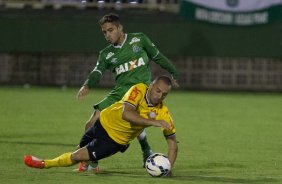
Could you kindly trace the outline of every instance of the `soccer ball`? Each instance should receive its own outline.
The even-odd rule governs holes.
[[[154,177],[158,177],[165,176],[169,173],[171,169],[171,165],[167,156],[161,153],[155,153],[153,154],[147,158],[145,166],[148,173],[150,175]]]

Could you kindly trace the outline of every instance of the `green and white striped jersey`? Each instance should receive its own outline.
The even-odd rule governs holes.
[[[170,73],[174,79],[178,79],[178,73],[176,69],[172,63],[162,54],[145,34],[141,33],[129,33],[125,35],[125,39],[123,43],[119,46],[110,45],[104,49],[100,51],[99,57],[97,63],[95,67],[88,77],[84,84],[91,88],[95,86],[100,80],[105,70],[111,70],[116,76],[115,80],[116,82],[116,87],[121,86],[130,86],[134,85],[138,83],[142,83],[149,84],[151,81],[151,74],[149,64],[150,60],[152,60]]]

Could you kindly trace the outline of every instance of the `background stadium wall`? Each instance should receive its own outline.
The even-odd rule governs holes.
[[[143,32],[150,36],[161,51],[174,61],[181,72],[180,81],[183,88],[204,89],[243,90],[255,90],[282,91],[282,43],[281,24],[273,24],[243,27],[211,25],[207,23],[189,22],[176,14],[151,11],[128,10],[119,12],[126,32]],[[107,45],[97,23],[100,17],[111,11],[89,9],[81,10],[70,8],[65,8],[60,10],[46,9],[42,10],[24,9],[0,9],[0,16],[0,84],[15,84],[54,85],[80,85],[96,63],[97,54],[100,49]],[[113,82],[113,76],[107,72],[101,86],[111,86]],[[155,75],[158,67],[153,64],[153,71]]]
[[[227,26],[219,26],[205,23],[189,22],[183,19],[178,14],[149,11],[128,10],[126,11],[118,11],[125,27],[125,31],[130,32],[144,32],[153,38],[154,41],[163,52],[169,55],[192,56],[206,56],[249,57],[253,56],[258,57],[282,57],[282,47],[281,43],[282,39],[281,28],[281,24],[273,24],[262,26],[243,27]],[[107,44],[104,39],[97,23],[101,16],[109,12],[90,9],[83,10],[71,9],[64,8],[60,10],[46,9],[42,10],[26,9],[0,9],[0,52],[48,53],[52,52],[91,53],[97,53],[101,48]]]

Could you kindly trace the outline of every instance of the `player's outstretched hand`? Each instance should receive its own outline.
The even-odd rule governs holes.
[[[76,97],[78,100],[82,100],[84,97],[85,96],[89,93],[90,90],[89,87],[85,86],[82,86],[78,92],[76,96]]]

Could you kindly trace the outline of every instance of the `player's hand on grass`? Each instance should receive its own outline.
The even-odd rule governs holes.
[[[90,88],[86,86],[82,86],[78,92],[76,96],[77,99],[80,100],[81,100],[89,93],[90,89]]]
[[[172,171],[168,171],[170,172],[165,176],[168,177],[173,177]]]

